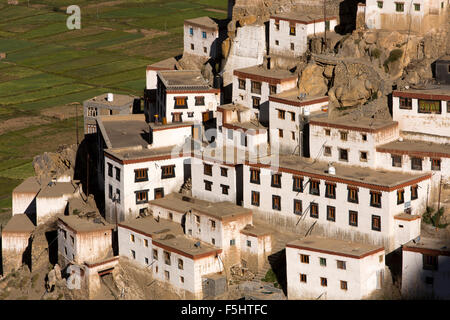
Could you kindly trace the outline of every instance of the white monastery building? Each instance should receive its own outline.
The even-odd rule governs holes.
[[[208,58],[216,59],[220,57],[221,51],[221,40],[223,37],[223,23],[206,16],[197,18],[185,20],[184,23],[184,54],[190,54]]]
[[[413,299],[431,299],[446,300],[450,299],[450,249],[448,241],[421,237],[402,246],[403,257],[402,258],[402,297]]]
[[[287,292],[289,300],[302,299],[349,300],[359,300],[367,297],[382,286],[384,280],[385,258],[385,252],[383,247],[339,240],[309,236],[305,238],[288,243],[286,247],[287,281]]]

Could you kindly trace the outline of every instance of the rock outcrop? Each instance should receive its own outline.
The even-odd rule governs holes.
[[[46,152],[41,155],[35,156],[33,160],[33,165],[35,173],[38,178],[51,178],[55,176],[58,177],[66,175],[67,176],[73,177],[75,168],[77,149],[76,145],[72,145],[70,146],[60,146],[56,152]]]

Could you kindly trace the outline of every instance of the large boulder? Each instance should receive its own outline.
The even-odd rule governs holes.
[[[299,88],[300,92],[305,93],[311,96],[322,96],[326,94],[328,90],[328,81],[324,75],[324,69],[316,64],[310,64],[303,70],[299,80]]]

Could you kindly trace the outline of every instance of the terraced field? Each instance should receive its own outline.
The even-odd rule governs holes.
[[[11,191],[24,179],[33,174],[32,161],[34,156],[46,151],[54,151],[61,144],[71,144],[76,142],[74,110],[78,107],[78,115],[82,114],[81,104],[84,100],[105,92],[125,93],[142,96],[145,85],[145,68],[148,64],[183,53],[183,23],[185,19],[207,15],[213,17],[222,18],[226,17],[227,0],[128,0],[124,1],[80,0],[74,1],[81,9],[81,30],[68,30],[66,26],[66,7],[75,3],[71,0],[56,0],[36,1],[20,1],[18,6],[7,5],[5,0],[0,3],[0,53],[6,53],[6,59],[0,60],[0,225],[11,209]],[[64,120],[51,116],[54,109],[67,115]],[[81,137],[83,122],[80,116],[78,123]]]

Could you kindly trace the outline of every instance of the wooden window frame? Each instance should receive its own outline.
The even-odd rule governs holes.
[[[337,260],[337,269],[343,270],[347,270],[346,265],[346,261],[341,260]]]
[[[418,185],[415,185],[410,187],[411,195],[411,200],[415,200],[418,199]]]
[[[135,182],[141,182],[148,181],[148,169],[146,168],[142,168],[144,169],[136,169],[134,170],[135,174]]]
[[[402,204],[405,202],[405,198],[404,193],[405,195],[405,190],[403,189],[398,189],[397,192],[397,205]]]
[[[246,80],[244,79],[238,79],[238,88],[241,90],[246,90]]]
[[[372,215],[372,230],[375,231],[381,231],[381,216],[377,215]]]
[[[327,278],[322,277],[320,278],[321,284],[322,287],[327,287]]]
[[[335,183],[325,182],[326,189],[325,192],[325,197],[328,198],[332,199],[336,199],[336,185]]]
[[[166,179],[173,178],[176,176],[175,173],[175,165],[168,165],[166,166],[162,166],[161,169],[161,179]]]
[[[429,159],[431,160],[431,170],[434,171],[441,171],[441,163],[442,163],[441,159],[433,158]]]
[[[348,285],[347,281],[345,281],[341,280],[340,282],[340,286],[341,290],[343,290],[347,291],[348,289]]]
[[[261,103],[261,99],[262,98],[253,96],[252,99],[252,105],[254,109],[258,109],[259,110]]]
[[[293,176],[293,191],[296,192],[303,192],[303,177],[295,176]]]
[[[425,270],[429,270],[436,271],[439,269],[438,266],[438,256],[436,255],[431,255],[423,254],[423,269]]]
[[[294,199],[293,208],[293,210],[294,214],[298,215],[302,215],[303,211],[302,204],[302,200]]]
[[[195,99],[195,106],[205,106],[205,96],[196,96]]]
[[[310,192],[308,192],[312,195],[320,196],[320,180],[316,180],[310,179]],[[313,187],[317,185],[317,187]]]
[[[300,282],[307,283],[307,275],[305,274],[300,274]]]
[[[284,120],[285,118],[286,112],[285,110],[277,109],[278,113],[278,119],[280,119]]]
[[[442,107],[441,102],[442,101],[438,100],[418,99],[418,110],[417,110],[419,114],[442,114]],[[437,106],[438,106],[438,110],[436,110],[433,108],[432,107],[432,103]],[[426,108],[423,108],[423,106],[426,102],[427,103]]]
[[[212,170],[213,172],[213,166],[211,164],[203,163],[203,169],[204,169],[203,171],[204,175],[211,176],[213,175]]]
[[[402,156],[400,155],[391,154],[392,162],[392,167],[396,167],[401,168],[402,166]]]
[[[270,95],[278,94],[277,93],[277,86],[275,85],[270,85]]]
[[[250,183],[256,184],[260,184],[260,171],[261,170],[257,169],[250,168]]]
[[[277,195],[272,195],[272,209],[277,211],[281,211],[281,197]]]
[[[378,191],[370,191],[370,206],[372,207],[381,208],[382,206],[382,202],[381,197],[382,199],[382,193]]]
[[[358,204],[359,202],[358,192],[359,192],[358,188],[354,187],[347,187],[348,191],[348,202],[353,203],[354,203]],[[356,196],[353,196],[354,195]]]
[[[318,219],[319,217],[319,207],[318,203],[311,202],[310,205],[310,216],[311,218],[315,218]],[[313,209],[314,207],[314,211]]]
[[[300,262],[305,264],[309,264],[309,255],[301,254],[300,255]]]
[[[140,190],[142,191],[137,191],[135,192],[136,196],[136,204],[143,204],[148,202],[149,200],[148,195],[148,191],[150,190]]]
[[[188,97],[174,97],[174,109],[187,109],[188,107]]]
[[[401,97],[399,99],[399,109],[406,110],[412,110],[412,100],[411,98]]]
[[[420,171],[424,170],[423,169],[423,159],[418,157],[411,157],[411,170]]]
[[[277,188],[281,188],[281,182],[282,174],[280,173],[273,173],[271,177],[271,187]]]
[[[261,95],[262,83],[263,82],[255,81],[251,81],[251,93],[256,94],[257,94]]]
[[[224,195],[228,195],[229,194],[229,190],[230,186],[225,185],[221,184],[220,186],[222,190],[222,194]]]
[[[349,225],[351,226],[358,227],[358,213],[357,211],[349,210]]]
[[[349,151],[348,149],[338,148],[339,152],[339,161],[349,162],[347,161],[349,161]],[[346,158],[342,157],[344,155],[342,154],[346,154]],[[345,153],[343,153],[344,151]]]
[[[224,168],[222,167],[220,168],[221,170],[221,176],[226,177],[228,177],[228,168]]]
[[[260,205],[260,192],[255,191],[251,191],[251,203],[254,207],[255,206],[259,207]]]
[[[327,206],[327,220],[330,221],[335,222],[336,220],[336,207],[332,206]]]
[[[206,180],[204,180],[205,186],[205,190],[208,191],[212,191],[212,188],[213,182]]]

